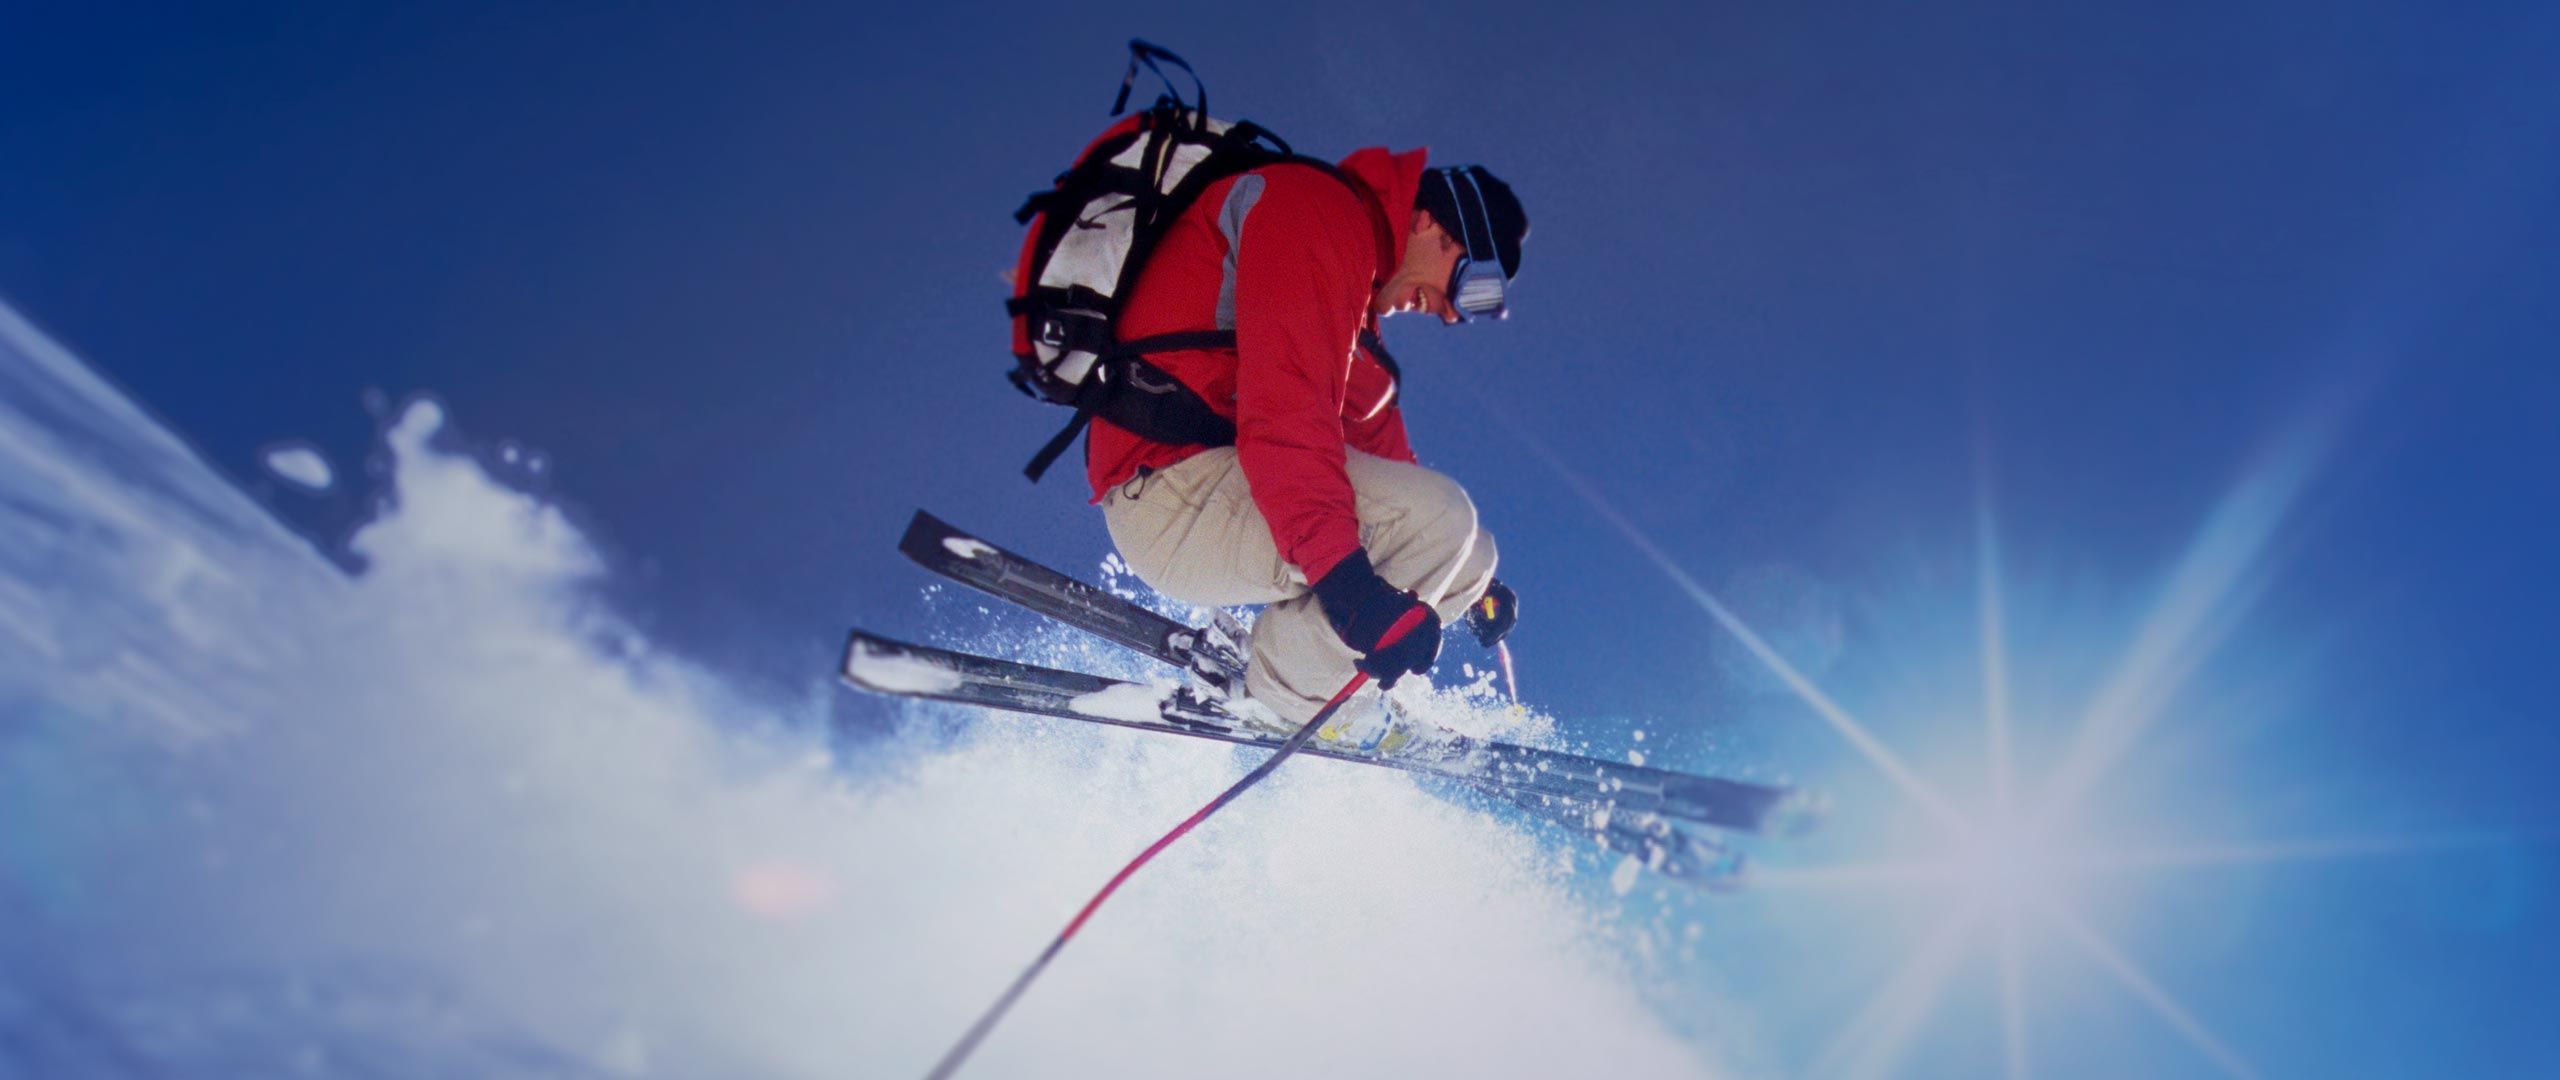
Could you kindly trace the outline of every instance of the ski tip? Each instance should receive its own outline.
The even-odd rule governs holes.
[[[1748,890],[1754,882],[1751,864],[1743,852],[1735,849],[1721,852],[1694,877],[1697,885],[1711,893],[1728,895]]]
[[[954,559],[971,562],[1005,555],[1003,550],[991,543],[954,527],[919,509],[899,543],[900,551],[915,561],[930,568],[950,567]]]
[[[1830,799],[1826,793],[1807,789],[1788,789],[1762,813],[1756,831],[1764,835],[1779,837],[1795,837],[1811,833],[1829,817]]]
[[[906,696],[931,696],[956,690],[965,682],[959,673],[906,645],[857,630],[850,634],[840,670],[841,678],[855,687],[877,693]]]
[[[1642,851],[1632,854],[1636,862],[1668,879],[1718,895],[1741,892],[1751,885],[1747,855],[1720,837],[1683,830],[1657,821],[1654,833],[1642,842]]]
[[[930,557],[940,546],[944,539],[959,534],[957,530],[926,511],[918,509],[898,545],[901,552],[921,561]]]

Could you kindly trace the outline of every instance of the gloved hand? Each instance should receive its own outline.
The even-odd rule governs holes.
[[[1510,587],[1496,579],[1491,581],[1482,597],[1468,608],[1467,622],[1478,641],[1487,649],[1500,643],[1514,628],[1518,621],[1518,597]]]
[[[1347,645],[1364,655],[1356,666],[1376,679],[1382,688],[1392,687],[1405,673],[1426,674],[1436,660],[1441,642],[1441,627],[1436,615],[1411,592],[1397,589],[1377,575],[1365,551],[1355,551],[1311,586],[1330,625]]]

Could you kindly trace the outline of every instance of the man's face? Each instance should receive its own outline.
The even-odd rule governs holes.
[[[1463,244],[1450,236],[1427,213],[1415,212],[1403,259],[1388,281],[1373,291],[1370,311],[1379,318],[1412,311],[1434,314],[1446,325],[1460,321],[1459,314],[1445,291],[1453,271],[1466,252]]]

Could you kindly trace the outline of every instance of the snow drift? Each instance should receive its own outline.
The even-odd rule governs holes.
[[[594,597],[606,566],[559,511],[491,481],[467,456],[439,449],[440,409],[412,403],[384,434],[391,502],[351,543],[370,568],[343,576],[66,353],[0,307],[0,1076],[894,1076],[919,1074],[1106,875],[1252,760],[1233,748],[1062,723],[972,722],[960,738],[873,743],[858,783],[809,731],[811,702],[752,701],[713,672],[657,651]],[[1710,1066],[1654,1016],[1565,880],[1564,857],[1519,828],[1430,796],[1396,774],[1311,760],[1292,764],[1122,890],[970,1064],[970,1075],[1692,1075]]]

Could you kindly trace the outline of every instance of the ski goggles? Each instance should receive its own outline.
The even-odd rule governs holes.
[[[1460,240],[1467,250],[1454,267],[1445,291],[1462,322],[1481,317],[1500,319],[1507,314],[1507,286],[1483,194],[1472,174],[1460,166],[1433,170],[1449,189],[1460,220]]]

